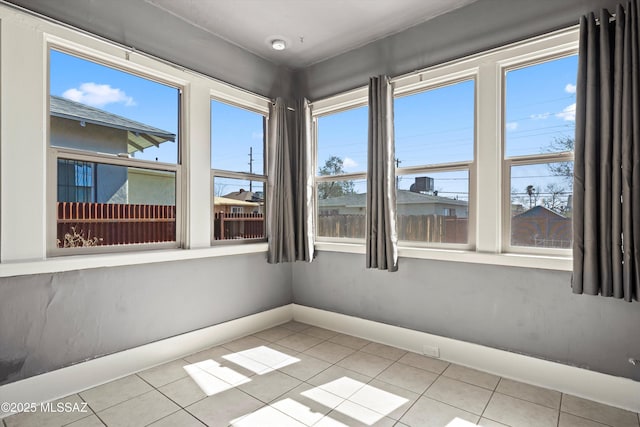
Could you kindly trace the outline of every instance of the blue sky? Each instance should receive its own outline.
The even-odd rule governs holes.
[[[178,89],[165,85],[54,50],[50,50],[50,93],[92,106],[178,135]],[[175,142],[166,142],[157,147],[145,149],[143,153],[136,152],[133,157],[149,160],[156,160],[171,163],[177,163],[177,147],[179,142],[177,137]]]
[[[251,172],[255,174],[264,174],[264,116],[257,113],[217,101],[212,99],[211,104],[211,168],[240,172]],[[251,182],[244,180],[216,177],[214,181],[214,196],[220,196],[243,189],[255,192],[264,192],[264,182],[255,181]]]
[[[571,56],[507,72],[505,100],[505,146],[507,156],[519,156],[547,152],[554,138],[573,137],[575,125],[575,88],[577,73],[577,56]],[[473,156],[474,118],[474,81],[469,80],[402,97],[396,98],[394,109],[396,156],[402,167],[471,160]],[[367,107],[362,107],[319,118],[318,125],[318,167],[322,166],[325,160],[335,154],[343,159],[346,172],[366,172],[367,116]],[[512,185],[517,192],[523,192],[527,185],[533,185],[542,191],[550,183],[567,184],[559,177],[550,177],[547,166],[523,166],[514,171]],[[432,174],[435,181],[435,187],[441,194],[466,200],[468,196],[468,174],[464,171]],[[399,188],[408,189],[414,177],[403,177],[399,183]],[[356,191],[365,191],[358,187]]]
[[[573,138],[575,129],[575,98],[577,71],[577,55],[567,57],[508,72],[506,78],[506,111],[505,148],[507,156],[518,156],[549,152],[554,139]],[[563,196],[568,196],[572,181],[562,177],[553,176],[546,165],[513,166],[511,174],[512,201],[528,206],[527,186],[531,184],[540,195],[540,199],[550,196],[547,187],[553,185],[564,188],[566,192]]]
[[[258,174],[264,174],[264,141],[263,128],[264,116],[254,112],[213,100],[211,104],[211,138],[212,142],[211,155],[211,162],[212,168],[240,172],[251,172]],[[250,158],[250,151],[252,151],[252,167],[249,166]]]
[[[573,136],[575,119],[575,91],[577,55],[507,72],[506,80],[506,112],[505,117],[506,155],[514,156],[546,152],[554,138]],[[397,98],[395,104],[396,155],[401,167],[469,160],[473,157],[474,82],[469,80],[420,93]],[[178,89],[76,57],[51,50],[50,93],[78,101],[177,134],[178,130]],[[253,173],[263,174],[263,117],[259,114],[213,100],[211,104],[212,152],[211,164],[214,168],[249,173],[249,149],[253,148]],[[346,172],[365,172],[367,151],[367,106],[318,118],[318,168],[332,155],[342,157]],[[543,167],[519,167],[511,185],[518,193],[530,184],[542,189],[551,182],[563,183],[559,178],[549,178]],[[465,171],[434,175],[436,187],[441,193],[464,199],[468,197],[468,178]],[[142,153],[135,153],[134,157],[173,163],[177,162],[177,143],[166,142],[158,148],[147,149]],[[239,181],[229,181],[226,186],[231,192],[247,185]],[[412,179],[400,179],[400,188],[408,188]]]

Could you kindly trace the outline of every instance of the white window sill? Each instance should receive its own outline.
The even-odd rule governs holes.
[[[509,254],[483,253],[465,250],[459,250],[424,248],[398,247],[399,257],[470,263],[498,265],[504,266],[530,268],[563,271],[572,271],[572,257],[567,257],[524,254]],[[348,253],[365,254],[365,246],[361,244],[329,242],[316,242],[315,247],[317,251],[324,251]]]
[[[0,264],[0,277],[8,277],[24,275],[49,273],[105,267],[112,267],[184,260],[256,253],[262,253],[267,251],[267,242],[251,244],[223,245],[213,247],[190,249],[149,250],[145,251],[87,255],[60,256],[43,260],[15,261]]]

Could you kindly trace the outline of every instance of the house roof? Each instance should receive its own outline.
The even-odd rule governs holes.
[[[175,141],[176,135],[167,131],[144,124],[103,110],[57,96],[51,94],[50,99],[50,114],[53,116],[112,128],[125,130],[128,134],[128,153],[140,151],[152,146],[158,146],[162,143],[168,141]]]
[[[564,216],[557,213],[543,206],[538,205],[512,217],[515,218],[540,217],[544,216],[551,217],[556,217],[559,219],[569,219]]]
[[[257,202],[263,200],[262,193],[258,192],[247,191],[243,189],[239,190],[241,191],[232,192],[224,195],[225,198],[238,200],[247,201]]]
[[[432,195],[417,193],[407,190],[398,190],[396,200],[397,205],[424,204],[442,204],[464,206],[468,205],[467,201]],[[319,206],[324,207],[338,206],[353,207],[362,207],[366,206],[366,193],[360,194],[351,194],[319,200]]]
[[[214,206],[240,206],[255,207],[261,205],[257,202],[252,202],[222,197],[214,196]]]

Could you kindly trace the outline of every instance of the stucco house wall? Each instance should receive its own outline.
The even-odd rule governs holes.
[[[176,183],[175,174],[170,172],[138,169],[130,169],[128,183],[128,203],[135,204],[174,205],[176,202]]]

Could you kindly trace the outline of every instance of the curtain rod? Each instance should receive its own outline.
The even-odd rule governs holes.
[[[287,106],[286,105],[287,110],[292,111],[297,111],[294,108]],[[275,106],[276,104],[277,103],[273,101],[272,100],[271,105]]]
[[[265,101],[271,101],[270,98],[254,93],[246,89],[204,73],[186,67],[171,61],[137,49],[133,46],[126,45],[122,43],[91,32],[48,16],[16,4],[10,3],[5,0],[0,0],[0,4],[13,9],[41,19],[56,25],[72,30],[99,41],[107,43],[131,53],[135,53],[142,56],[164,64],[173,68],[198,77],[203,77],[228,86]]]
[[[614,13],[612,14],[610,14],[609,20],[609,24],[610,23],[616,20],[616,14]],[[596,17],[595,19],[596,25],[600,25],[601,23],[601,22],[600,18]]]

